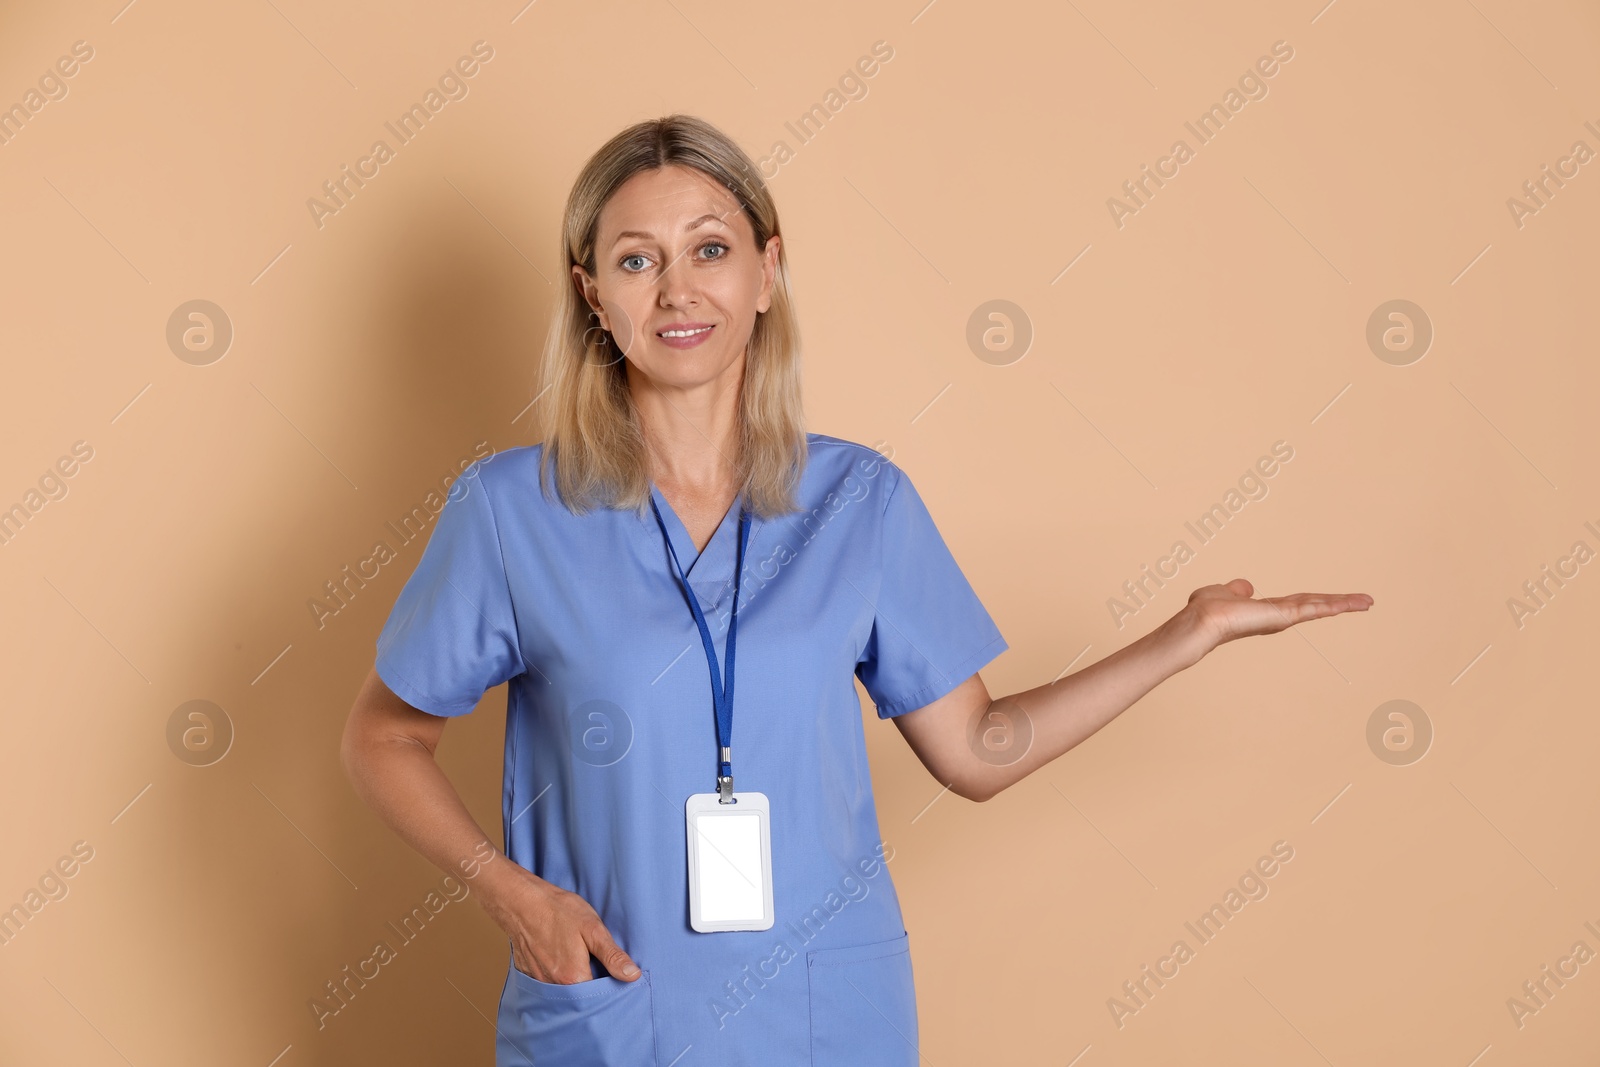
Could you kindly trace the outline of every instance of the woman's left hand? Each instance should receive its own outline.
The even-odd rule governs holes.
[[[1374,602],[1372,596],[1362,593],[1334,594],[1300,593],[1279,597],[1253,599],[1254,588],[1249,581],[1239,578],[1226,583],[1201,587],[1192,593],[1185,608],[1169,621],[1178,640],[1194,662],[1216,647],[1235,638],[1276,633],[1298,623],[1352,611],[1366,611]]]

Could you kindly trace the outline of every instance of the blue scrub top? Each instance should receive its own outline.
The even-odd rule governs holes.
[[[487,689],[508,681],[503,807],[506,855],[541,878],[584,897],[644,973],[632,983],[605,976],[568,986],[541,982],[510,966],[499,1006],[497,1065],[697,1065],[917,1065],[917,1023],[908,938],[887,863],[895,844],[880,837],[855,678],[859,677],[884,719],[922,707],[950,691],[1009,647],[953,558],[908,476],[878,451],[813,432],[797,496],[803,511],[771,521],[752,516],[740,594],[732,748],[735,788],[770,798],[775,921],[771,930],[697,933],[689,926],[684,803],[689,794],[715,792],[717,747],[710,677],[701,641],[653,514],[601,506],[578,516],[540,491],[540,445],[511,448],[476,461],[453,483],[430,539],[377,639],[376,672],[398,696],[423,711],[447,717],[471,712]],[[701,553],[659,490],[651,490],[724,664],[740,509],[732,506]]]

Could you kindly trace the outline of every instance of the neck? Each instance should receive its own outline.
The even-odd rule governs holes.
[[[665,385],[638,372],[631,363],[628,367],[628,383],[647,449],[653,481],[706,492],[725,488],[737,475],[739,404],[744,360],[735,361],[723,375],[688,388]]]

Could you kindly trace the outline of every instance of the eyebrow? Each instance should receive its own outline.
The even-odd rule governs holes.
[[[693,230],[708,222],[721,223],[723,217],[713,213],[708,213],[694,220],[685,226],[685,231]],[[613,244],[628,238],[653,239],[654,235],[650,233],[641,231],[621,231],[614,240]]]

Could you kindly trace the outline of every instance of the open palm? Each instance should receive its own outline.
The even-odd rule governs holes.
[[[1276,633],[1298,623],[1352,611],[1366,611],[1373,603],[1373,597],[1363,593],[1334,594],[1300,593],[1284,596],[1253,599],[1254,588],[1248,580],[1239,578],[1226,583],[1201,587],[1190,595],[1188,609],[1197,615],[1199,626],[1211,640],[1212,647],[1240,637]]]

